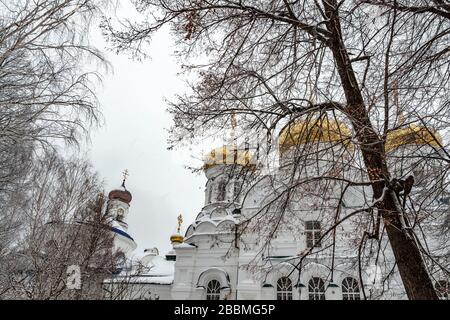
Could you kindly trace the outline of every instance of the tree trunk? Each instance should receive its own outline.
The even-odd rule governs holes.
[[[389,194],[383,204],[382,213],[387,233],[404,286],[409,299],[419,300],[438,299],[432,282],[428,273],[419,248],[418,248],[411,230],[402,228],[401,215],[397,210],[389,208],[396,208],[392,194]]]
[[[378,136],[373,128],[353,69],[342,36],[336,0],[323,0],[324,9],[328,19],[327,28],[332,34],[327,44],[333,54],[347,101],[345,112],[352,123],[360,146],[364,161],[372,186],[374,198],[378,199],[382,197],[386,182],[390,182],[390,176],[386,161],[383,141]],[[397,207],[391,192],[386,192],[384,199],[378,207],[383,218],[388,236],[405,289],[409,299],[438,299],[421,254],[410,229],[405,229],[402,220],[403,215],[402,208]]]

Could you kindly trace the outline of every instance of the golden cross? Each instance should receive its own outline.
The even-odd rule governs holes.
[[[177,217],[178,225],[177,231],[179,234],[181,230],[181,226],[183,222],[183,218],[181,214]]]
[[[129,175],[129,173],[128,169],[125,169],[123,173],[123,180],[126,181]]]

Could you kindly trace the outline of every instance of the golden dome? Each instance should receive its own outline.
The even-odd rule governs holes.
[[[434,147],[439,148],[443,145],[443,140],[439,133],[435,130],[428,129],[422,126],[412,124],[407,127],[398,129],[390,132],[387,135],[387,139],[385,145],[385,151],[388,152],[401,146],[414,144],[415,145],[430,145]]]
[[[184,242],[184,237],[180,234],[181,230],[181,226],[183,222],[183,216],[180,214],[177,218],[177,232],[173,235],[170,238],[171,243],[176,244],[180,244]]]
[[[280,151],[283,152],[293,146],[305,144],[312,142],[340,142],[349,143],[349,138],[352,136],[351,131],[346,124],[334,120],[322,119],[312,119],[308,121],[296,121],[287,125],[281,132],[279,136]]]
[[[170,237],[171,244],[172,243],[180,243],[180,244],[184,242],[184,238],[182,235],[178,234],[175,234]]]
[[[225,145],[225,146],[212,150],[205,158],[204,165],[204,169],[208,169],[215,166],[219,165],[228,164],[234,164],[244,166],[252,166],[251,162],[252,158],[252,155],[249,150],[240,150],[235,146],[229,146]]]

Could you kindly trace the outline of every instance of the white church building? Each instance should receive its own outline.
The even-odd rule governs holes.
[[[279,136],[279,170],[256,175],[260,165],[254,151],[238,149],[233,143],[211,151],[205,160],[204,171],[207,178],[204,207],[194,220],[185,229],[179,216],[178,232],[170,237],[173,248],[170,252],[162,253],[156,248],[145,250],[144,254],[135,253],[136,244],[128,231],[127,220],[132,194],[125,189],[111,191],[109,195],[108,213],[112,218],[117,248],[134,261],[106,285],[120,287],[120,297],[124,299],[197,300],[314,300],[343,300],[370,299],[402,299],[406,298],[386,236],[379,239],[366,240],[363,250],[359,250],[363,232],[361,226],[370,225],[368,215],[352,213],[362,212],[374,202],[369,187],[346,186],[341,180],[329,180],[325,183],[315,182],[313,177],[329,176],[332,172],[337,177],[351,179],[362,172],[348,163],[359,161],[350,139],[351,132],[348,126],[336,120],[321,120],[312,124],[298,121],[286,127]],[[391,133],[386,144],[388,155],[410,152],[437,153],[442,145],[442,137],[423,128],[413,125]],[[420,165],[411,160],[402,164],[393,155],[391,159],[397,177],[415,176],[416,182],[414,192],[420,193],[421,179],[427,179],[427,170],[436,170],[435,163],[428,161]],[[428,246],[439,245],[438,220],[425,226],[423,232],[428,236]],[[432,274],[442,298],[448,298],[448,279],[438,272]],[[427,204],[439,211],[448,212],[448,199]],[[305,165],[301,169],[295,168],[299,151]],[[332,155],[340,159],[346,166],[336,166],[336,161],[328,161]],[[298,184],[291,192],[288,181],[294,176]],[[319,146],[321,151],[309,160],[307,150],[317,150]],[[347,216],[335,229],[328,231],[335,222]],[[449,253],[442,252],[443,259]]]

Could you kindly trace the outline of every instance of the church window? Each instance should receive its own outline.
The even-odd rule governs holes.
[[[226,192],[226,182],[224,181],[220,181],[218,185],[218,190],[217,201],[223,201],[225,200]]]
[[[325,300],[325,285],[324,281],[320,278],[318,277],[315,277],[311,278],[308,284],[309,296],[309,300]]]
[[[216,280],[212,280],[208,283],[207,288],[206,300],[220,300],[220,282]]]
[[[306,236],[307,248],[317,247],[321,247],[321,240],[320,242],[321,234],[321,225],[319,221],[308,221],[305,223],[306,231],[305,229]]]
[[[277,300],[292,300],[292,284],[291,280],[287,277],[281,277],[277,282]]]
[[[117,220],[119,221],[123,221],[124,219],[125,212],[124,209],[120,208],[117,211]]]
[[[351,277],[348,277],[343,280],[342,285],[343,300],[360,300],[360,292],[358,282],[357,280]]]
[[[449,282],[444,280],[439,280],[441,281],[437,281],[435,286],[438,296],[440,300],[450,300],[449,298],[450,296],[450,287]]]

